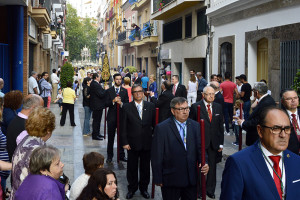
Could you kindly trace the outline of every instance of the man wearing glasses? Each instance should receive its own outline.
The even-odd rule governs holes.
[[[208,198],[215,199],[216,178],[216,174],[217,154],[223,150],[224,136],[223,116],[222,107],[220,104],[214,102],[215,98],[215,90],[210,86],[206,86],[203,90],[203,97],[201,101],[197,102],[192,105],[190,114],[190,118],[196,121],[198,117],[197,114],[197,106],[200,105],[200,118],[204,120],[205,124],[205,146],[206,152],[208,156],[208,164],[210,168],[207,176],[206,187],[206,191]]]
[[[289,117],[291,123],[292,131],[290,135],[290,137],[288,149],[296,154],[299,154],[300,142],[300,129],[299,125],[300,125],[299,119],[300,113],[300,109],[298,109],[299,103],[299,99],[297,93],[292,89],[285,89],[280,93],[282,107],[287,113]]]
[[[283,110],[274,106],[264,109],[259,116],[259,123],[257,127],[259,138],[253,145],[229,157],[226,162],[221,185],[221,200],[254,199],[265,199],[290,200],[299,199],[300,193],[300,172],[299,168],[300,164],[300,157],[296,155],[287,149],[289,142],[291,131],[290,121],[288,116],[284,110]]]
[[[125,199],[131,199],[136,191],[139,189],[143,197],[147,199],[151,197],[147,191],[150,180],[150,155],[152,136],[155,123],[155,108],[154,104],[146,101],[143,101],[144,97],[144,92],[142,86],[138,84],[133,84],[132,89],[133,101],[129,103],[123,105],[123,117],[122,119],[123,127],[121,135],[123,148],[127,150],[128,159],[127,168],[128,192]],[[140,178],[138,181],[138,176]]]
[[[176,97],[171,101],[170,105],[173,116],[157,125],[155,129],[152,145],[151,160],[153,176],[153,181],[156,185],[161,187],[163,200],[179,200],[180,198],[183,200],[193,200],[197,198],[197,162],[201,163],[201,144],[200,127],[198,123],[188,118],[189,114],[189,109],[187,100],[182,97]],[[202,173],[207,174],[209,169],[208,165],[206,163],[201,170]]]

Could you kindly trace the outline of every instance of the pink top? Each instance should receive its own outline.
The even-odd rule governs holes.
[[[221,83],[220,88],[221,88],[223,92],[224,102],[229,103],[233,103],[233,97],[234,91],[237,87],[236,84],[230,81],[223,81],[225,82]]]
[[[127,88],[124,89],[127,89],[129,100],[130,103],[132,100],[132,98],[131,87]]]
[[[23,139],[23,138],[27,136],[28,134],[26,130],[22,131],[16,139],[16,144],[18,145]]]
[[[23,113],[19,112],[18,115],[19,117],[24,119],[28,119],[28,116],[24,115]]]

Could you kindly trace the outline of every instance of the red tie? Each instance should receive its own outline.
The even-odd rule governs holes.
[[[212,118],[212,114],[209,103],[207,106],[207,109],[210,121],[211,123]]]
[[[292,123],[295,130],[295,132],[297,136],[299,143],[300,141],[300,135],[297,134],[299,133],[297,133],[299,129],[299,127],[296,116],[295,114],[291,114],[292,118]]]
[[[173,90],[173,94],[175,97],[176,89],[176,85],[174,83]]]
[[[282,178],[282,176],[281,171],[279,166],[279,162],[281,158],[281,156],[269,156],[269,157],[273,162],[274,163],[273,167],[275,171],[273,171],[273,178],[277,189],[280,197],[281,200],[282,198],[281,182],[279,178],[279,177]],[[278,176],[276,175],[277,172]],[[276,173],[275,172],[276,170]]]

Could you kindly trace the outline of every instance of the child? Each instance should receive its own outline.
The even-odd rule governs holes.
[[[233,115],[234,123],[234,131],[236,139],[236,141],[231,144],[238,146],[239,144],[239,134],[240,126],[239,126],[237,121],[238,121],[239,118],[240,120],[240,106],[242,102],[243,104],[243,101],[241,100],[236,100],[234,107],[234,117]],[[244,117],[244,112],[242,115],[243,119]]]
[[[58,103],[61,111],[60,116],[62,113],[62,103],[63,101],[62,90],[63,89],[59,88],[57,97],[55,101],[54,102],[54,103]]]
[[[79,94],[79,89],[78,91],[79,87],[79,83],[76,79],[73,85],[73,90],[75,90],[76,98],[78,98]]]

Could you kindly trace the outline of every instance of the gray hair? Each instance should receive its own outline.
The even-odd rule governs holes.
[[[217,81],[213,81],[209,83],[211,84],[208,86],[210,86],[215,90],[219,90],[219,83]]]
[[[38,73],[34,71],[32,71],[31,74],[32,77],[34,75]]]
[[[262,95],[266,94],[268,90],[268,86],[263,82],[255,82],[253,88],[253,90],[257,91],[258,93]]]
[[[178,104],[179,105],[181,105],[186,102],[187,103],[188,103],[187,99],[183,97],[176,97],[172,99],[170,103],[170,107],[172,108],[176,108],[174,107]]]
[[[23,109],[30,109],[35,107],[40,106],[41,98],[40,96],[35,94],[31,94],[30,97],[26,98],[23,99]]]
[[[142,88],[143,87],[139,84],[134,84],[132,87],[131,91],[133,91],[135,88],[140,87]]]
[[[212,86],[206,86],[205,88],[204,86],[203,93],[206,93],[207,89],[210,88],[214,89],[215,90]]]
[[[54,159],[60,157],[60,152],[57,148],[50,145],[48,146],[44,145],[35,149],[32,153],[30,158],[29,169],[30,173],[33,174],[41,174],[41,171],[47,170],[50,171],[50,167]]]

